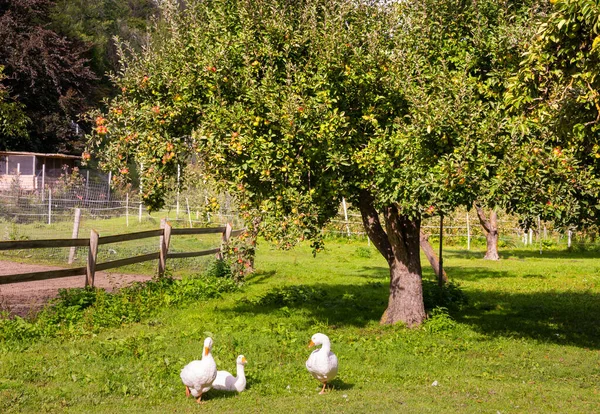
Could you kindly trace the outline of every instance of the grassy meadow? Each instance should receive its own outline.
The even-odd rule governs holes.
[[[240,413],[324,412],[491,413],[600,413],[600,257],[599,253],[521,250],[502,251],[502,262],[482,261],[483,252],[446,249],[445,263],[450,276],[468,296],[468,305],[435,311],[422,328],[411,330],[398,326],[380,326],[378,322],[387,302],[388,274],[384,260],[362,240],[330,240],[325,251],[314,258],[306,244],[286,253],[260,243],[256,263],[258,270],[241,288],[200,300],[182,300],[171,306],[168,300],[139,322],[125,322],[119,326],[88,330],[66,327],[57,335],[31,340],[7,340],[0,344],[0,411],[4,413],[28,412],[159,413],[169,412]],[[213,354],[219,368],[234,372],[237,354],[246,355],[247,390],[238,396],[210,390],[201,406],[186,397],[178,373],[186,363],[201,356],[202,341],[207,334],[214,338]],[[328,334],[340,362],[339,375],[330,394],[318,395],[319,384],[303,367],[310,352],[306,343],[316,331]],[[434,277],[423,259],[425,279]],[[173,273],[182,273],[172,261]]]

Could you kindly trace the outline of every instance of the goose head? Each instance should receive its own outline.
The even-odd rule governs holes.
[[[203,356],[207,356],[209,355],[212,348],[213,342],[212,338],[208,337],[207,337],[204,342],[203,352]]]
[[[330,342],[328,337],[324,334],[320,333],[317,333],[312,336],[311,341],[310,341],[308,346],[309,348],[314,346],[317,345],[329,344]]]
[[[247,361],[244,355],[240,355],[237,357],[236,364],[239,365],[245,366],[247,362]]]

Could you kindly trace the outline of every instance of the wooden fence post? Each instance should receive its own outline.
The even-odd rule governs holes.
[[[232,227],[230,223],[227,223],[225,229],[226,230],[222,233],[222,237],[221,250],[216,255],[217,260],[223,260],[224,256],[223,255],[223,251],[224,247],[228,244],[230,237],[231,237]]]
[[[95,271],[97,258],[99,239],[99,235],[96,231],[92,229],[90,235],[90,242],[88,256],[86,272],[86,278],[85,287],[93,287],[94,283]]]
[[[342,199],[342,203],[345,220],[345,223],[347,232],[347,236],[350,237],[351,235],[351,233],[348,218],[347,207],[344,196]]]
[[[75,212],[74,223],[73,227],[72,238],[74,239],[78,238],[78,234],[79,230],[81,214],[81,209],[76,207]],[[71,247],[68,261],[68,265],[73,263],[77,247]]]
[[[171,232],[172,226],[163,218],[160,225],[161,229],[163,229],[163,234],[159,240],[160,246],[159,253],[159,257],[158,276],[163,277],[166,269],[166,261],[169,247],[170,243]]]

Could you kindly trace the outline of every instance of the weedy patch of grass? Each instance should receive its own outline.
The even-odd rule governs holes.
[[[0,341],[7,343],[26,343],[34,340],[51,338],[56,336],[69,338],[98,333],[102,328],[115,327],[138,322],[151,316],[163,308],[180,305],[185,302],[220,297],[222,293],[235,291],[238,287],[231,279],[207,276],[189,277],[179,280],[168,276],[145,282],[137,282],[114,293],[110,293],[98,288],[82,288],[60,289],[58,297],[50,302],[44,309],[31,319],[25,319],[18,317],[11,318],[5,314],[0,320]]]
[[[240,289],[212,298],[186,298],[174,306],[163,306],[136,322],[101,329],[95,333],[5,344],[0,350],[0,411],[5,412],[205,412],[209,413],[360,412],[581,413],[599,411],[600,379],[600,315],[600,261],[592,253],[564,253],[540,257],[525,251],[509,251],[505,260],[496,263],[482,261],[483,252],[449,252],[445,258],[449,275],[461,288],[444,290],[445,304],[431,307],[429,320],[419,329],[379,325],[379,319],[387,303],[389,283],[385,261],[373,250],[371,255],[356,254],[358,247],[370,248],[356,241],[329,242],[326,252],[313,258],[307,245],[285,253],[260,244],[256,263],[259,269]],[[213,351],[218,367],[234,373],[236,356],[242,352],[247,358],[248,389],[238,396],[210,390],[202,407],[186,397],[178,373],[187,362],[200,357],[203,338],[209,335],[215,339]],[[318,396],[318,384],[303,367],[310,352],[306,344],[314,332],[327,333],[341,364],[332,392]],[[426,286],[435,286],[432,270],[425,268]],[[72,300],[91,309],[89,297]],[[466,293],[467,304],[458,292]]]

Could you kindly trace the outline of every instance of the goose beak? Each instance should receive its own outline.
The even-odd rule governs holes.
[[[243,357],[241,361],[243,362],[241,363],[245,363],[243,364],[247,363],[247,361],[245,357]]]
[[[209,348],[208,347],[204,347],[204,355],[207,356],[208,356],[209,352]]]
[[[313,347],[314,345],[315,347],[315,344],[311,339],[308,345],[309,348]]]

